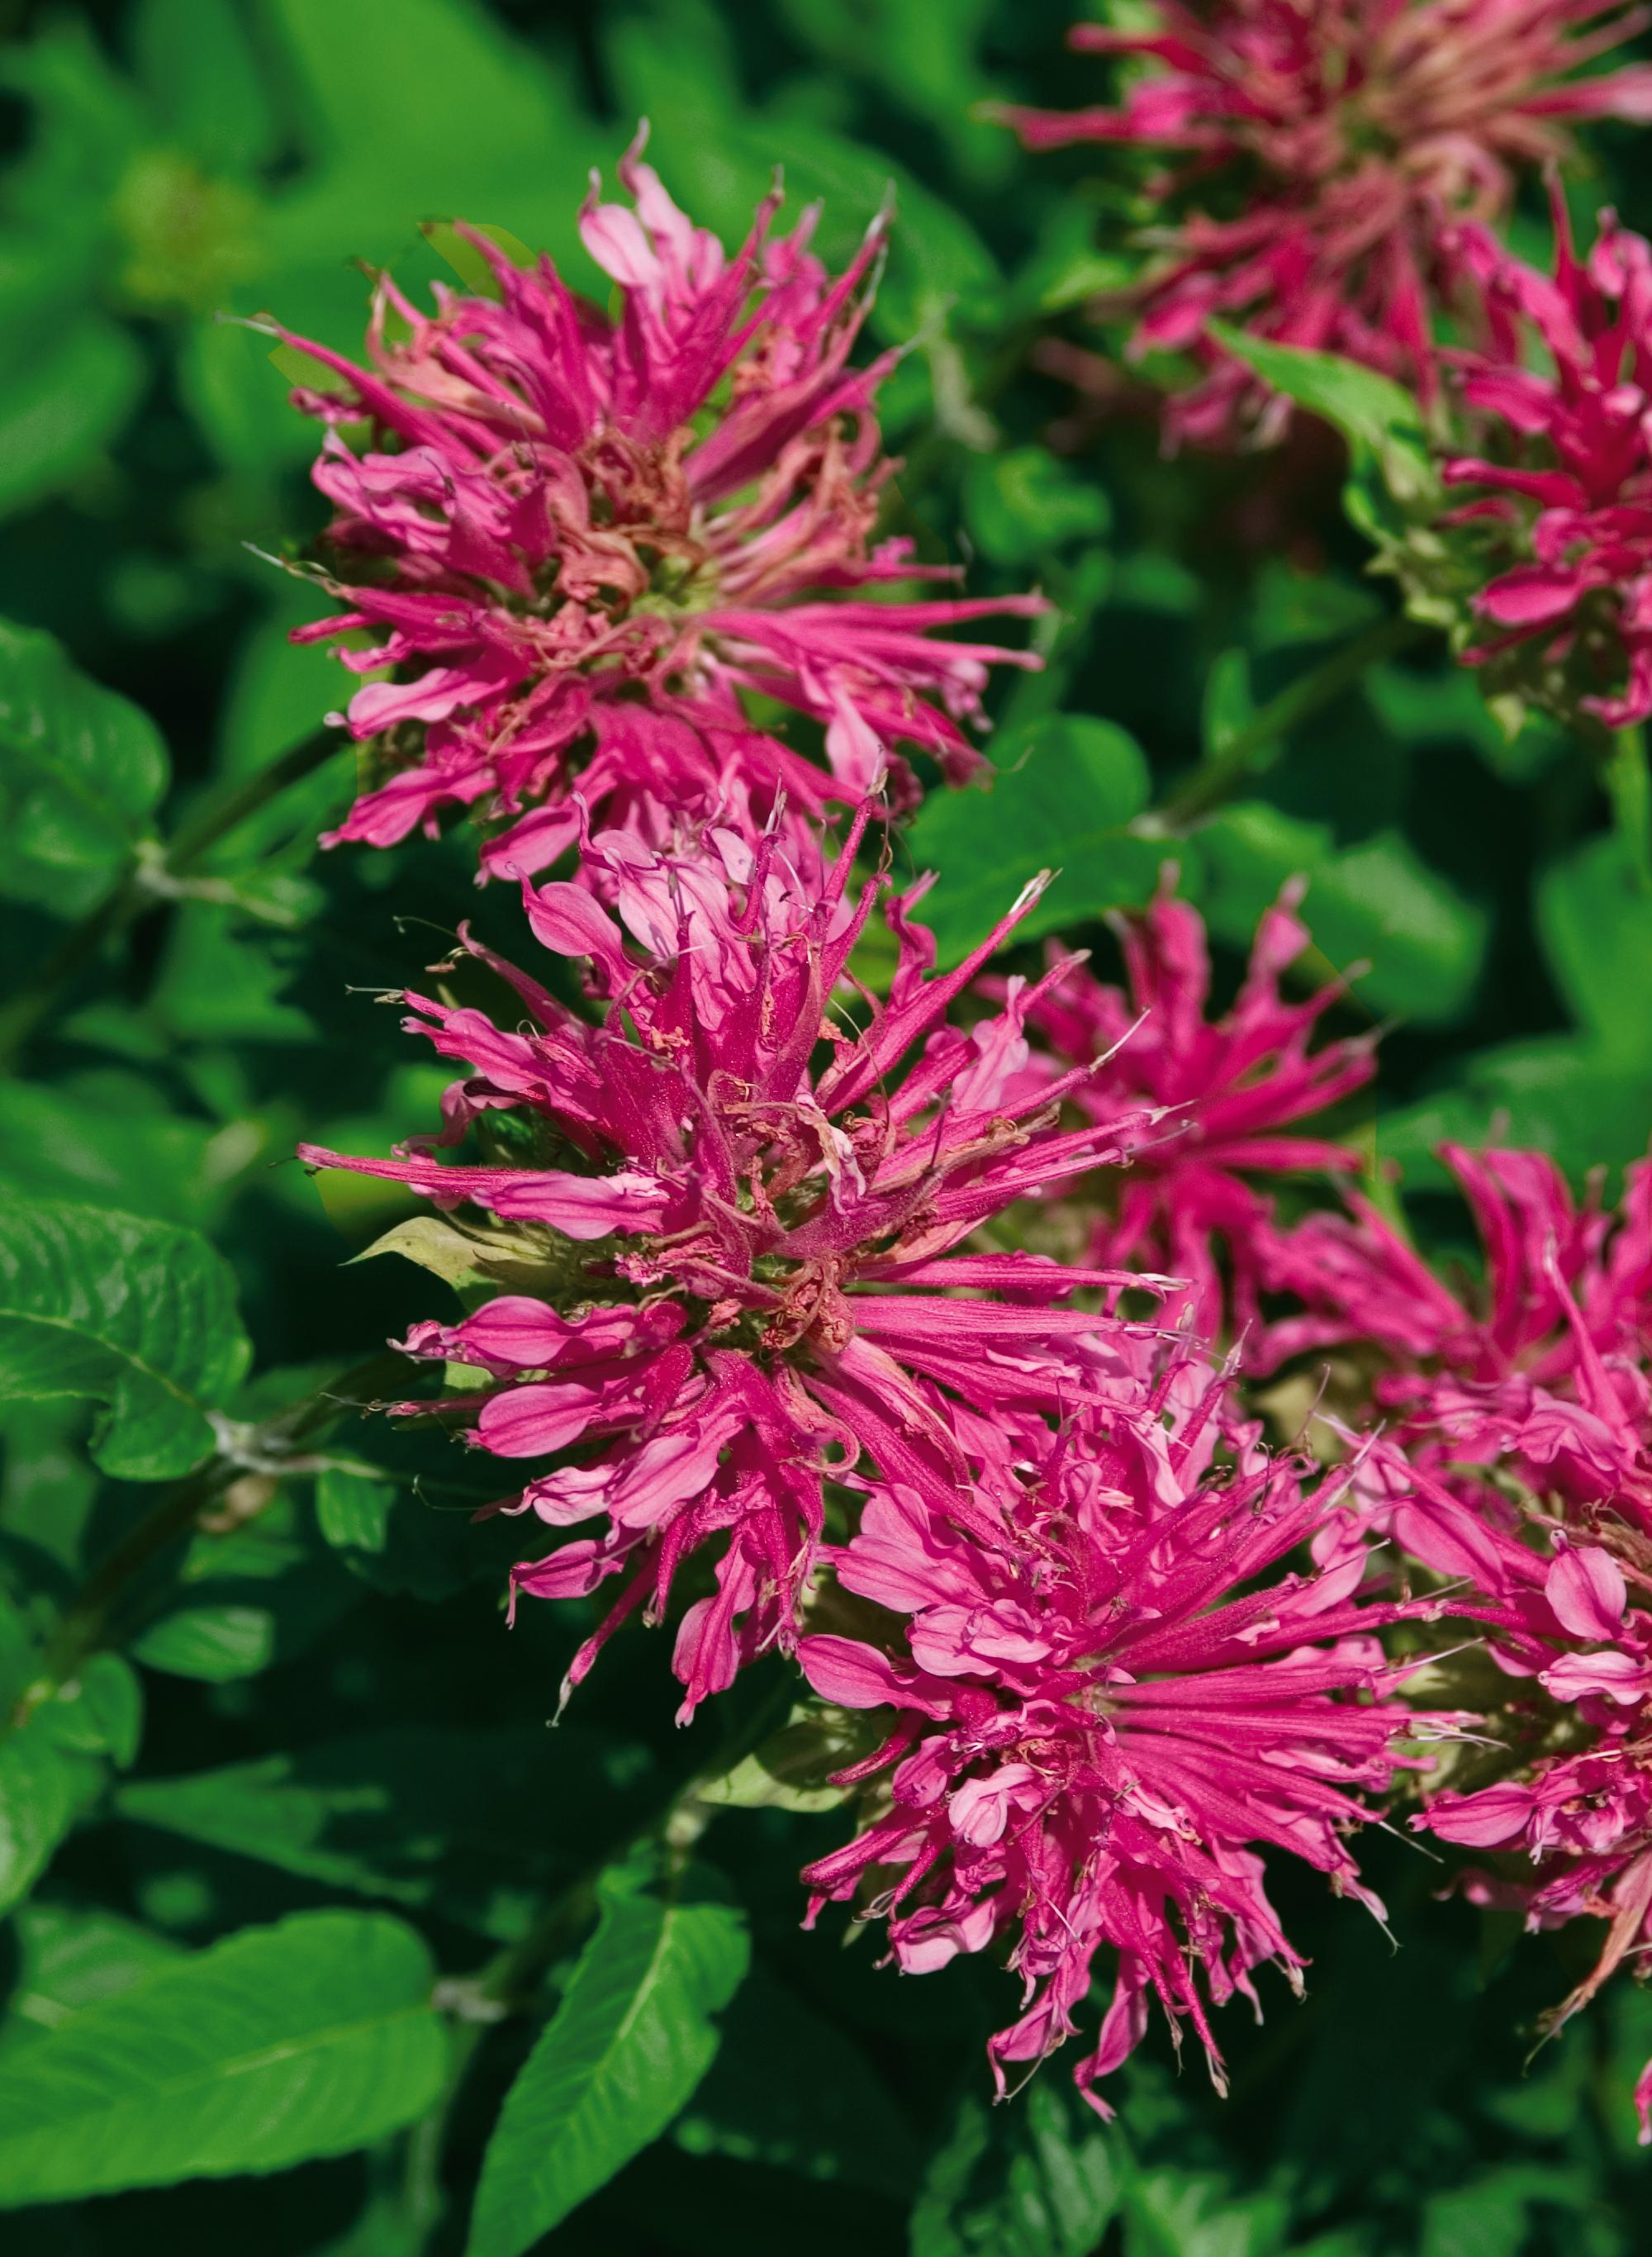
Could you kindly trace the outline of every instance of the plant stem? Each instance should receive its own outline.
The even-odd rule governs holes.
[[[189,1475],[173,1486],[92,1571],[60,1619],[16,1723],[53,1688],[64,1682],[103,1641],[109,1619],[134,1579],[159,1554],[194,1530],[204,1509],[248,1471],[274,1470],[298,1446],[348,1412],[369,1404],[406,1374],[405,1361],[388,1349],[260,1423],[244,1430]],[[0,1717],[0,1737],[9,1727]]]
[[[1401,613],[1380,619],[1285,688],[1197,768],[1178,790],[1147,820],[1154,834],[1179,830],[1229,796],[1249,774],[1261,753],[1359,680],[1367,668],[1417,643],[1431,630]]]
[[[1602,770],[1602,781],[1613,810],[1614,827],[1624,848],[1634,881],[1641,892],[1652,895],[1652,780],[1648,776],[1648,751],[1643,730],[1638,725],[1617,732]]]
[[[77,923],[0,1013],[0,1069],[7,1066],[81,971],[97,956],[109,938],[117,936],[149,908],[167,898],[169,891],[220,838],[323,763],[342,742],[335,731],[323,728],[313,733],[252,776],[212,799],[165,847],[133,862],[107,895]]]

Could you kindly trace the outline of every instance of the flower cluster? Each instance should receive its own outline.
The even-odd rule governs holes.
[[[851,364],[885,226],[878,220],[846,272],[833,278],[809,248],[816,211],[776,237],[773,195],[735,254],[685,217],[639,155],[641,139],[618,167],[635,209],[588,200],[580,223],[587,251],[618,288],[613,317],[575,297],[547,259],[525,270],[476,233],[498,294],[480,297],[437,286],[434,314],[421,312],[385,277],[377,285],[364,365],[279,329],[343,386],[294,395],[327,428],[314,478],[334,508],[320,581],[342,608],[297,639],[340,640],[342,663],[371,679],[349,702],[351,736],[372,742],[372,780],[334,837],[388,845],[453,804],[478,808],[492,826],[483,867],[516,877],[545,870],[575,843],[584,805],[660,844],[681,817],[761,823],[783,795],[801,812],[860,799],[887,770],[910,796],[911,773],[886,747],[902,742],[928,753],[955,781],[978,764],[969,738],[991,663],[1029,664],[1027,654],[936,633],[991,614],[1023,617],[1042,608],[1036,597],[876,600],[884,586],[954,576],[916,562],[909,540],[872,538],[893,462],[882,452],[872,400],[893,358]],[[751,722],[745,702],[754,692],[823,726],[829,775]]]
[[[1586,260],[1575,256],[1564,202],[1555,195],[1556,272],[1545,277],[1514,258],[1482,229],[1463,230],[1460,266],[1475,286],[1484,350],[1451,355],[1475,451],[1451,454],[1441,466],[1446,485],[1482,490],[1445,521],[1474,527],[1481,584],[1472,599],[1488,636],[1464,651],[1465,660],[1564,718],[1585,713],[1616,729],[1652,715],[1652,453],[1648,385],[1652,382],[1652,246],[1606,215]],[[1521,350],[1528,336],[1539,345],[1547,368],[1532,367]]]
[[[1469,1883],[1482,1900],[1519,1905],[1534,1928],[1591,1915],[1610,1922],[1599,1963],[1551,2017],[1555,2027],[1587,2001],[1615,1968],[1652,1951],[1652,1162],[1631,1171],[1619,1213],[1576,1207],[1552,1163],[1535,1153],[1447,1151],[1485,1242],[1486,1286],[1477,1299],[1451,1291],[1371,1208],[1309,1221],[1275,1246],[1271,1279],[1307,1305],[1271,1336],[1275,1357],[1310,1345],[1359,1343],[1382,1355],[1373,1401],[1389,1426],[1366,1470],[1368,1517],[1386,1521],[1413,1559],[1458,1589],[1451,1607],[1488,1628],[1493,1658],[1514,1682],[1495,1727],[1507,1749],[1495,1783],[1441,1793],[1419,1822],[1454,1843],[1524,1850],[1529,1871]],[[1652,2062],[1637,2091],[1643,2139],[1652,2140]]]
[[[1199,383],[1168,403],[1167,435],[1211,444],[1276,435],[1289,410],[1211,338],[1210,323],[1222,318],[1267,339],[1341,354],[1430,390],[1432,382],[1431,315],[1451,275],[1451,223],[1504,217],[1520,172],[1565,153],[1568,121],[1592,117],[1652,118],[1652,67],[1592,74],[1586,69],[1640,26],[1639,12],[1572,0],[1220,0],[1207,8],[1156,0],[1145,29],[1081,25],[1070,36],[1076,50],[1144,62],[1121,104],[1062,114],[1016,110],[1006,116],[1034,150],[1090,141],[1163,152],[1174,164],[1148,190],[1173,216],[1148,238],[1159,255],[1144,279],[1132,350],[1191,350],[1204,371]]]
[[[1117,1954],[1114,1995],[1074,2081],[1105,2115],[1092,2088],[1140,2041],[1155,1997],[1174,2026],[1190,2020],[1220,2088],[1221,2058],[1207,2009],[1239,1992],[1257,2004],[1252,1975],[1270,1962],[1300,1991],[1302,1967],[1265,1893],[1264,1849],[1295,1856],[1382,1915],[1359,1879],[1347,1837],[1404,1760],[1396,1744],[1420,1723],[1393,1695],[1399,1680],[1373,1632],[1400,1610],[1360,1602],[1366,1557],[1356,1545],[1330,1570],[1281,1574],[1281,1562],[1335,1515],[1337,1489],[1261,1452],[1241,1429],[1220,1464],[1223,1382],[1179,1355],[1149,1384],[1030,1459],[989,1435],[978,1475],[995,1508],[990,1532],[964,1533],[903,1483],[872,1487],[857,1534],[834,1557],[842,1584],[906,1620],[903,1646],[893,1654],[830,1633],[806,1638],[800,1656],[812,1685],[832,1702],[893,1711],[893,1733],[846,1780],[890,1774],[875,1815],[852,1841],[805,1871],[816,1899],[860,1897],[862,1917],[886,1917],[894,1957],[907,1971],[923,1971],[1006,1937],[1027,2003],[989,2048],[1001,2092],[1006,2063],[1035,2063],[1072,2033],[1101,1949]]]
[[[475,1070],[449,1091],[440,1143],[452,1146],[473,1126],[515,1132],[497,1164],[448,1165],[432,1149],[395,1159],[354,1159],[305,1146],[304,1158],[402,1180],[441,1207],[473,1206],[506,1226],[518,1262],[539,1260],[548,1280],[543,1296],[506,1295],[459,1324],[416,1327],[408,1354],[477,1369],[473,1438],[504,1458],[544,1460],[579,1444],[599,1449],[531,1481],[511,1507],[555,1528],[604,1524],[515,1571],[519,1591],[566,1597],[622,1574],[621,1596],[572,1668],[576,1683],[617,1624],[644,1602],[662,1611],[683,1558],[718,1539],[717,1591],[686,1614],[676,1647],[687,1714],[765,1646],[789,1644],[822,1531],[825,1476],[846,1477],[865,1452],[965,1519],[979,1520],[948,1407],[1059,1415],[1069,1402],[1129,1381],[1131,1328],[1065,1304],[1081,1287],[1109,1291],[1134,1279],[1017,1253],[959,1253],[960,1242],[1016,1200],[1041,1197],[1119,1150],[1125,1123],[1062,1127],[1061,1103],[1088,1075],[1009,1091],[1025,1055],[1026,990],[967,1032],[945,1026],[947,1006],[1037,896],[1032,888],[956,972],[927,978],[933,945],[908,919],[912,896],[886,904],[899,961],[890,995],[858,1022],[843,1009],[845,973],[880,882],[849,891],[865,810],[817,893],[786,867],[776,833],[753,845],[724,831],[696,858],[660,855],[623,831],[596,834],[586,846],[614,916],[574,881],[552,882],[524,896],[536,938],[557,957],[580,960],[602,1017],[592,1026],[529,975],[467,944],[507,980],[531,1017],[526,1032],[414,995],[408,1026]]]
[[[510,1466],[495,1511],[534,1528],[509,1595],[598,1604],[567,1670],[566,1698],[623,1624],[671,1621],[682,1723],[763,1656],[783,1656],[829,1709],[882,1711],[872,1752],[839,1774],[855,1831],[806,1868],[810,1912],[848,1902],[912,1973],[992,1949],[1023,1983],[1021,2010],[989,2048],[999,2090],[1075,2034],[1098,1971],[1113,1992],[1074,2077],[1088,2098],[1142,2037],[1154,1999],[1223,2077],[1213,2008],[1304,1967],[1269,1901],[1270,1862],[1293,1857],[1381,1916],[1355,1857],[1357,1829],[1402,1794],[1438,1837],[1509,1857],[1464,1885],[1546,1923],[1606,1919],[1602,1959],[1556,2019],[1652,1947],[1652,1163],[1610,1216],[1534,1153],[1448,1151],[1486,1242],[1483,1291],[1439,1277],[1369,1199],[1330,1199],[1358,1164],[1335,1113],[1374,1072],[1369,1034],[1320,1038],[1342,985],[1286,990],[1310,945],[1296,881],[1263,917],[1233,1002],[1217,1014],[1204,925],[1168,881],[1144,911],[1116,918],[1124,987],[1057,946],[1041,972],[989,973],[1046,886],[1042,876],[944,973],[921,911],[932,875],[894,895],[882,823],[916,791],[902,744],[964,781],[990,665],[1027,655],[940,632],[1038,604],[885,596],[926,572],[875,524],[890,476],[872,408],[887,361],[852,362],[883,226],[836,279],[766,203],[737,254],[688,223],[633,149],[619,168],[635,209],[587,202],[585,244],[617,287],[611,317],[475,237],[498,294],[440,293],[428,315],[380,283],[365,368],[305,344],[344,388],[300,397],[329,426],[315,478],[335,507],[322,580],[342,607],[317,630],[364,676],[349,721],[378,772],[336,835],[389,845],[455,803],[478,811],[481,873],[516,882],[536,959],[469,930],[403,1022],[458,1069],[434,1126],[380,1157],[302,1146],[307,1163],[392,1179],[430,1207],[413,1239],[464,1298],[398,1344],[441,1387],[394,1406]],[[1155,63],[1118,110],[1023,129],[1181,148],[1191,198],[1247,166],[1255,195],[1239,218],[1190,209],[1145,301],[1141,341],[1192,344],[1211,371],[1176,428],[1210,437],[1250,412],[1247,379],[1208,338],[1216,315],[1429,379],[1428,302],[1446,269],[1478,286],[1479,347],[1451,361],[1463,407],[1514,435],[1449,464],[1477,538],[1535,556],[1499,562],[1479,610],[1543,657],[1603,723],[1652,710],[1652,578],[1640,335],[1652,311],[1652,253],[1613,225],[1550,282],[1514,265],[1479,224],[1575,115],[1652,115],[1652,73],[1575,78],[1630,22],[1585,4],[1226,3],[1079,43]],[[1471,1719],[1404,1700],[1424,1619],[1464,1618],[1512,1688]],[[1244,1382],[1331,1355],[1338,1466],[1269,1447]],[[826,765],[757,725],[752,698],[818,725]],[[1531,329],[1551,366],[1518,365]]]

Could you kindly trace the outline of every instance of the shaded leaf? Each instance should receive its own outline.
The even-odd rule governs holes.
[[[1353,847],[1338,848],[1328,827],[1302,821],[1258,800],[1230,806],[1200,826],[1196,835],[1207,873],[1202,905],[1211,929],[1236,946],[1249,948],[1259,919],[1287,880],[1300,874],[1310,879],[1303,913],[1319,952],[1338,968],[1369,963],[1358,991],[1359,1002],[1373,1010],[1400,1014],[1428,1024],[1451,1024],[1469,1008],[1484,962],[1487,932],[1486,911],[1460,895],[1449,879],[1424,864],[1401,833],[1387,829]]]
[[[742,1917],[726,1904],[642,1893],[611,1876],[602,1888],[602,1917],[555,2013],[508,2094],[484,2161],[468,2246],[469,2257],[519,2257],[661,2133],[695,2091],[717,2052],[720,2036],[712,2017],[729,2003],[745,1970],[748,1949]]]
[[[168,759],[155,726],[140,709],[75,669],[54,637],[0,620],[0,810],[4,815],[4,890],[51,904],[55,873],[109,870],[127,859],[147,830],[168,782]]]
[[[496,1937],[514,1938],[527,1923],[536,1895],[554,1875],[590,1852],[575,1823],[590,1813],[604,1833],[618,1831],[625,1772],[602,1738],[567,1724],[554,1736],[541,1729],[489,1731],[398,1726],[267,1758],[176,1777],[136,1780],[117,1792],[116,1807],[123,1815],[208,1846],[249,1857],[335,1888],[435,1910]]]
[[[724,2019],[724,2041],[717,2059],[672,2133],[675,2145],[691,2154],[718,2154],[823,2182],[841,2182],[907,2203],[918,2176],[919,2157],[914,2137],[900,2104],[858,2045],[759,1963],[752,1968]]]
[[[1136,837],[1126,827],[1147,803],[1147,762],[1133,739],[1111,723],[1088,717],[1051,714],[999,733],[993,748],[999,768],[985,788],[936,794],[928,798],[907,838],[916,867],[941,873],[917,913],[935,930],[941,963],[955,963],[985,936],[1026,883],[1045,868],[1057,871],[1057,880],[1015,931],[1023,941],[1147,899],[1171,851],[1162,841]]]
[[[1019,2100],[997,2110],[978,2091],[966,2092],[948,2138],[931,2164],[912,2217],[911,2257],[1090,2257],[1119,2206],[1130,2158],[1120,2132],[1104,2126],[1059,2077],[1037,2079]]]
[[[18,1958],[6,2003],[6,2021],[0,2027],[0,2051],[31,2042],[69,2020],[74,2014],[117,1995],[180,1955],[180,1947],[129,1920],[101,1907],[38,1903],[22,1907],[11,1923]]]
[[[1549,966],[1578,1020],[1605,1051],[1652,1063],[1652,903],[1617,834],[1606,834],[1589,841],[1542,874],[1536,888],[1536,921]]]
[[[157,1970],[116,1997],[86,2009],[0,2067],[0,2204],[63,2200],[118,2188],[164,2184],[187,2177],[264,2171],[362,2147],[421,2115],[440,2090],[447,2054],[441,2027],[429,2003],[434,1970],[422,1942],[405,1924],[379,1914],[319,1912],[241,1934]]]

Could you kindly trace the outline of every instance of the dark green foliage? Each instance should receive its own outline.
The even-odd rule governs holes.
[[[439,1429],[332,1413],[403,1392],[406,1375],[349,1376],[414,1318],[457,1307],[442,1278],[360,1255],[414,1211],[399,1187],[292,1165],[300,1136],[367,1151],[433,1125],[446,1075],[371,999],[417,979],[464,919],[506,951],[526,934],[509,888],[477,892],[462,840],[319,854],[354,782],[342,751],[195,853],[187,827],[314,729],[347,690],[336,664],[286,640],[319,606],[269,555],[299,556],[323,513],[303,474],[314,443],[256,315],[351,347],[377,263],[419,294],[471,258],[452,217],[500,229],[598,287],[575,227],[589,166],[606,173],[646,112],[654,162],[695,218],[737,239],[780,162],[792,204],[823,199],[818,248],[843,260],[893,185],[898,220],[871,335],[911,349],[885,386],[890,527],[982,593],[1040,587],[1052,607],[1029,631],[1046,666],[994,687],[992,789],[931,796],[893,845],[898,878],[940,873],[920,912],[955,963],[1041,869],[1057,871],[1008,963],[1029,972],[1055,934],[1117,970],[1107,913],[1147,901],[1168,869],[1208,917],[1227,995],[1260,909],[1302,874],[1317,980],[1365,961],[1337,1030],[1387,1024],[1373,1146],[1413,1193],[1438,1192],[1441,1138],[1540,1143],[1577,1179],[1643,1152],[1652,1114],[1652,895],[1588,758],[1537,723],[1511,739],[1433,633],[1394,633],[1400,598],[1346,524],[1391,545],[1430,498],[1415,408],[1390,386],[1312,361],[1267,368],[1341,428],[1270,457],[1161,461],[1150,416],[1087,423],[1037,341],[1096,342],[1083,308],[1133,270],[1128,193],[1085,186],[1083,158],[1027,159],[978,104],[1086,100],[1099,83],[1062,53],[1067,0],[102,0],[28,18],[0,67],[8,152],[0,181],[0,2194],[9,2257],[131,2257],[226,2246],[241,2257],[1635,2257],[1648,2189],[1627,2100],[1652,2015],[1626,1983],[1525,2066],[1536,2017],[1583,1972],[1592,1937],[1514,1941],[1508,1920],[1433,1900],[1450,1874],[1386,1838],[1367,1857],[1401,1949],[1300,1874],[1278,1877],[1281,1916],[1312,1958],[1306,2005],[1264,1986],[1265,2024],[1225,2019],[1234,2091],[1225,2105],[1156,2032],[1116,2083],[1116,2125],[1075,2099],[1060,2058],[995,2109],[983,2048],[1018,1990],[988,1963],[902,1981],[834,1914],[803,1936],[797,1867],[844,1837],[822,1754],[770,1663],[680,1736],[665,1633],[618,1638],[561,1727],[547,1730],[586,1610],[530,1605],[507,1632],[501,1594],[520,1525],[483,1518],[506,1483]],[[1599,191],[1646,223],[1647,168],[1609,137]],[[1419,1236],[1458,1244],[1461,1213],[1422,1199]]]

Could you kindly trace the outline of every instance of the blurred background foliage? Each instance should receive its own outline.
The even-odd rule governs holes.
[[[791,204],[822,199],[821,249],[841,261],[887,196],[899,219],[872,327],[879,344],[912,343],[884,393],[894,526],[986,590],[1042,586],[1044,671],[999,689],[993,796],[930,799],[903,852],[944,866],[938,937],[955,954],[1033,869],[1063,864],[1042,927],[1109,948],[1101,913],[1150,889],[1162,850],[1130,828],[1289,684],[1388,612],[1339,513],[1337,448],[1310,423],[1269,456],[1163,461],[1146,384],[1122,381],[1103,415],[1055,374],[1048,339],[1097,346],[1086,305],[1122,277],[1144,199],[1127,166],[1023,157],[981,103],[1080,99],[1063,0],[111,0],[80,9],[9,6],[0,91],[0,941],[20,980],[129,866],[143,842],[308,733],[342,695],[332,662],[286,640],[314,606],[276,559],[300,554],[322,514],[305,474],[314,440],[258,315],[351,350],[376,265],[416,293],[468,267],[453,216],[505,231],[596,287],[575,223],[590,167],[607,176],[642,115],[666,183],[696,220],[738,241],[779,162]],[[971,1963],[920,1984],[797,1931],[796,1868],[833,1822],[773,1808],[722,1815],[704,1848],[746,1915],[755,1953],[713,2069],[667,2133],[555,2233],[558,2250],[901,2252],[918,2257],[1268,2257],[1629,2253],[1645,2245],[1627,2091],[1652,2034],[1641,1995],[1612,1996],[1523,2070],[1534,2016],[1581,1971],[1588,1939],[1515,1940],[1499,1919],[1430,1902],[1442,1871],[1395,1838],[1369,1854],[1402,1943],[1281,1876],[1281,1913],[1315,1959],[1309,2003],[1271,1999],[1266,2027],[1228,2030],[1235,2089],[1225,2106],[1154,2038],[1119,2080],[1122,2123],[1106,2130],[1073,2108],[1058,2064],[1013,2108],[988,2110],[982,2048],[1006,1978]],[[706,1758],[672,1737],[660,1641],[622,1639],[573,1725],[540,1731],[575,1633],[548,1607],[503,1636],[497,1543],[468,1525],[451,1462],[406,1464],[375,1431],[354,1469],[293,1484],[244,1532],[197,1540],[178,1588],[152,1593],[97,1714],[48,1765],[50,1880],[3,1934],[0,2085],[46,2032],[249,1924],[377,1905],[416,1925],[441,1969],[462,1976]],[[349,799],[342,755],[222,842],[132,925],[120,961],[88,968],[0,1093],[0,1195],[25,1208],[56,1199],[207,1231],[229,1263],[265,1392],[212,1398],[256,1418],[407,1323],[418,1293],[398,1264],[339,1265],[403,1212],[393,1187],[282,1166],[297,1138],[378,1148],[431,1116],[444,1075],[407,1054],[371,996],[413,977],[467,914],[508,945],[520,914],[498,888],[477,901],[460,846],[317,855],[313,837]],[[1400,1167],[1420,1230],[1445,1247],[1467,1235],[1430,1153],[1442,1136],[1543,1144],[1578,1178],[1642,1151],[1652,1110],[1652,918],[1586,764],[1542,727],[1507,743],[1469,678],[1423,645],[1387,657],[1320,707],[1175,849],[1233,976],[1260,909],[1300,870],[1324,970],[1370,965],[1344,1014],[1387,1025],[1372,1156]],[[7,2250],[102,2257],[233,2241],[245,2257],[386,2257],[456,2248],[492,2112],[522,2053],[513,2027],[493,2038],[449,2111],[401,2060],[407,2100],[285,2172],[16,2213]],[[51,1607],[139,1511],[139,1463],[85,1464],[83,1405],[7,1409],[0,1560],[25,1617]],[[1602,131],[1575,196],[1652,221],[1652,174],[1632,133]],[[399,1946],[359,1927],[304,1932],[358,1969]]]

